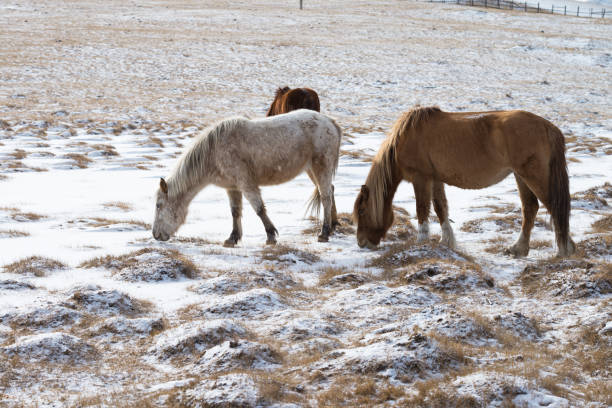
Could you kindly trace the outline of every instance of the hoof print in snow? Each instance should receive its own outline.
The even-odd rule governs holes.
[[[280,355],[268,346],[269,345],[243,340],[239,341],[226,341],[207,350],[191,367],[191,373],[198,375],[207,375],[231,371],[242,370],[261,370],[268,371],[280,367]]]
[[[323,285],[329,287],[354,287],[359,286],[372,280],[367,276],[359,273],[348,272],[350,273],[343,273],[324,280]]]
[[[155,354],[159,360],[164,360],[169,359],[182,361],[195,359],[208,349],[229,340],[233,341],[246,335],[246,331],[243,327],[228,320],[219,319],[200,322],[190,322],[174,328],[167,330],[156,337],[155,343],[149,350],[149,352]]]
[[[0,351],[6,355],[16,355],[31,362],[37,361],[71,363],[78,363],[83,361],[92,359],[95,355],[95,349],[79,338],[62,332],[53,332],[17,338],[14,344],[1,348]]]
[[[193,388],[186,390],[183,394],[178,397],[181,404],[192,407],[234,407],[249,408],[258,406],[258,401],[261,399],[259,389],[253,380],[249,375],[240,373],[234,373],[225,375],[212,379],[203,380]]]
[[[188,278],[192,279],[198,276],[198,268],[187,258],[176,250],[166,249],[147,248],[120,256],[109,256],[93,259],[82,264],[81,267],[90,268],[106,268],[112,270],[113,278],[132,282],[143,281],[160,281],[175,280],[183,278]]]

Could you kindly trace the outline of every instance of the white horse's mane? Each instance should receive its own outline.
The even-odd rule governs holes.
[[[211,157],[214,153],[218,143],[226,135],[230,133],[240,125],[249,120],[242,117],[235,117],[223,120],[204,129],[196,138],[191,146],[186,150],[182,154],[172,173],[168,178],[168,195],[171,197],[176,197],[188,191],[201,183],[202,178],[210,172]]]

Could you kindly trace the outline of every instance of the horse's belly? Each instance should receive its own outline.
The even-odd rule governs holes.
[[[260,170],[257,175],[259,185],[275,185],[287,182],[298,176],[305,169],[305,163],[297,161],[284,163],[273,166],[268,166],[264,169]]]
[[[472,174],[468,175],[462,174],[451,174],[441,178],[444,183],[465,189],[482,189],[498,183],[505,179],[513,170],[506,168],[504,169],[497,169],[487,172],[481,172],[477,174]]]

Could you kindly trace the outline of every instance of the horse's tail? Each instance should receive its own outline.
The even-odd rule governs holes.
[[[319,187],[315,187],[314,191],[309,200],[307,206],[306,213],[308,213],[312,216],[319,218],[320,210],[322,203],[321,195],[318,188]]]
[[[563,135],[559,129],[553,125],[548,130],[552,151],[549,167],[549,202],[551,215],[556,228],[558,232],[558,240],[557,244],[561,248],[565,247],[569,241],[569,226],[570,210],[571,206],[570,202],[569,181],[565,156],[565,143]]]
[[[321,195],[317,186],[315,189],[309,200],[308,200],[306,213],[308,213],[312,216],[319,217],[322,203]],[[342,130],[338,124],[336,123],[334,119],[328,117],[335,128],[337,132],[337,146],[334,151],[334,159],[332,171],[332,178],[335,177],[339,162],[341,140],[342,138]],[[332,184],[332,194],[334,194],[334,188]]]

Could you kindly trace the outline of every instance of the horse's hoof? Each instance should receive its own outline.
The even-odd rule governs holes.
[[[273,246],[275,246],[277,242],[276,240],[269,239],[266,241],[266,245]]]
[[[529,252],[529,248],[525,249],[516,245],[513,245],[505,250],[504,253],[507,255],[512,256],[516,258],[526,257],[527,256]]]
[[[229,239],[224,242],[223,246],[227,248],[233,248],[238,243]]]
[[[333,233],[336,229],[336,228],[341,226],[340,222],[338,221],[333,221],[331,226],[331,230]]]
[[[319,235],[318,238],[318,242],[328,242],[329,240],[329,236],[321,235]]]

